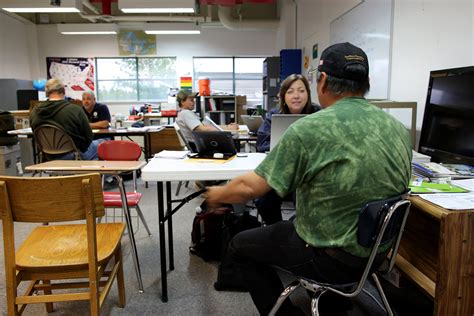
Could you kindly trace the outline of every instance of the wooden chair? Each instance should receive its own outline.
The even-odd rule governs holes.
[[[290,296],[295,290],[301,286],[314,293],[311,303],[311,313],[316,316],[319,315],[318,305],[320,297],[325,293],[329,291],[345,297],[356,297],[363,289],[369,275],[371,275],[383,302],[383,306],[376,300],[374,296],[368,295],[381,307],[385,309],[386,314],[392,316],[393,313],[376,274],[386,274],[390,272],[394,265],[399,246],[411,203],[408,199],[408,193],[406,192],[401,195],[378,201],[369,202],[362,208],[359,214],[358,235],[358,243],[363,246],[371,250],[365,269],[360,279],[348,284],[333,284],[325,283],[303,277],[299,277],[285,288],[269,314],[271,316],[275,315],[286,298]],[[389,253],[387,260],[381,265],[376,263],[376,256],[380,253],[379,249],[384,249],[381,255]]]
[[[56,156],[64,155],[73,151],[75,160],[80,160],[80,152],[72,139],[64,130],[57,126],[50,124],[44,124],[39,126],[34,129],[34,138],[39,154],[39,161],[42,162],[49,160],[53,160]]]
[[[98,156],[100,160],[125,161],[135,161],[139,159],[142,153],[139,145],[133,141],[121,140],[111,140],[100,143],[98,147]],[[151,236],[151,232],[147,224],[144,216],[139,206],[142,195],[142,193],[137,192],[137,185],[136,172],[132,172],[133,178],[133,192],[126,192],[128,207],[135,208],[140,219],[145,227],[149,236]],[[103,192],[104,198],[104,204],[105,208],[123,208],[120,192],[116,191],[117,192]]]
[[[82,175],[57,177],[14,177],[0,176],[0,215],[2,219],[3,229],[7,305],[8,315],[20,315],[28,304],[45,303],[48,312],[53,312],[53,302],[81,300],[90,301],[90,314],[97,316],[115,278],[117,279],[119,306],[125,307],[125,293],[121,244],[121,238],[125,227],[124,223],[96,224],[96,217],[104,215],[104,210],[100,174],[86,174]],[[70,224],[40,225],[34,228],[15,254],[14,222],[42,223],[52,223],[85,220],[85,224]],[[18,293],[19,285],[24,282],[30,282],[23,295]]]

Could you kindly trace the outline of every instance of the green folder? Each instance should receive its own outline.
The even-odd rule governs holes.
[[[409,187],[411,191],[411,193],[416,193],[414,194],[421,193],[460,193],[469,192],[469,191],[465,189],[455,185],[449,184],[444,184],[428,182],[423,181],[420,186],[420,182],[410,181],[410,183]],[[413,184],[418,183],[418,186]]]

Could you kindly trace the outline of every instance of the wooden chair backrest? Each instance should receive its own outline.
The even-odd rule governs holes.
[[[0,216],[7,219],[10,212],[13,221],[22,222],[56,222],[82,220],[86,218],[85,210],[89,209],[95,212],[95,217],[102,217],[105,213],[103,203],[103,197],[100,174],[88,174],[68,176],[52,177],[16,177],[0,176]],[[89,197],[87,192],[91,192]]]
[[[80,159],[79,151],[74,142],[72,138],[61,128],[57,126],[50,124],[44,124],[39,126],[34,129],[34,138],[39,150],[44,153],[50,155],[58,155],[65,154],[70,152],[74,152],[76,157],[76,161]]]

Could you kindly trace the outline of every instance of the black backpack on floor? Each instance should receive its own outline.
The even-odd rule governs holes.
[[[231,213],[233,210],[231,206],[225,206],[209,211],[204,201],[200,207],[200,211],[196,213],[193,222],[191,236],[192,244],[189,248],[191,253],[197,255],[207,261],[216,261],[221,260],[222,240],[222,231],[226,214]]]
[[[224,221],[224,226],[222,230],[222,251],[221,249],[222,256],[222,260],[219,266],[217,280],[214,284],[214,288],[219,291],[240,291],[244,292],[248,291],[244,278],[244,273],[237,263],[235,263],[230,256],[227,251],[229,243],[234,236],[238,233],[246,230],[256,228],[261,226],[261,224],[255,216],[250,215],[248,211],[244,211],[241,216],[233,213],[227,214]]]
[[[7,146],[14,145],[19,142],[17,136],[13,136],[8,134],[8,131],[16,129],[15,128],[14,117],[10,112],[6,111],[0,111],[0,146]]]

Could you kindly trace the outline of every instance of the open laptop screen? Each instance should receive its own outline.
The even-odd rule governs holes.
[[[272,117],[270,145],[270,150],[272,150],[280,140],[290,125],[295,122],[299,119],[306,116],[308,114],[273,114]]]
[[[244,123],[248,127],[249,131],[256,134],[259,128],[263,122],[263,118],[262,117],[258,115],[254,116],[246,115],[241,115],[241,118]]]
[[[224,156],[224,158],[229,158],[237,153],[236,148],[234,144],[234,140],[231,132],[209,131],[194,131],[193,134],[199,157],[202,158],[213,158],[215,153],[222,153]]]
[[[205,116],[203,120],[203,123],[206,125],[210,125],[214,127],[217,131],[224,131],[221,127],[214,122],[210,117],[206,116]]]

